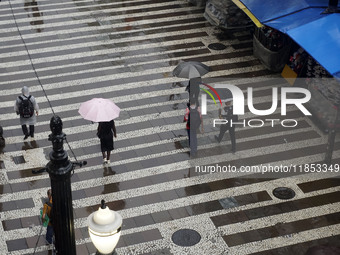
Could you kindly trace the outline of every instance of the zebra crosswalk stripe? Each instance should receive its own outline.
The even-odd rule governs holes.
[[[118,210],[126,221],[122,231],[122,241],[116,250],[117,254],[144,254],[150,252],[157,254],[195,254],[199,253],[243,255],[293,246],[340,235],[337,219],[307,228],[300,232],[296,231],[287,236],[275,235],[259,240],[230,243],[239,235],[251,236],[252,231],[263,231],[284,222],[288,224],[315,218],[326,219],[339,212],[339,201],[318,204],[301,209],[228,224],[214,225],[214,217],[226,217],[231,213],[242,213],[267,206],[278,206],[282,201],[272,196],[272,189],[278,186],[289,186],[298,195],[290,201],[297,204],[304,199],[309,201],[315,197],[339,192],[339,187],[332,182],[320,189],[306,193],[298,187],[300,183],[317,182],[339,175],[335,171],[322,174],[308,172],[277,178],[259,178],[249,173],[197,173],[194,167],[201,166],[235,164],[239,170],[243,163],[258,166],[265,164],[290,166],[322,162],[327,136],[318,130],[312,121],[290,106],[286,117],[293,116],[302,125],[295,129],[276,127],[266,133],[247,127],[237,129],[237,154],[229,153],[230,142],[228,136],[219,144],[213,140],[220,130],[211,126],[212,115],[204,116],[205,134],[198,134],[199,157],[190,160],[183,117],[188,96],[184,89],[188,80],[171,76],[172,70],[182,60],[199,60],[212,67],[212,71],[203,77],[207,81],[229,76],[228,81],[241,87],[244,93],[247,86],[256,83],[254,101],[255,107],[270,105],[271,99],[271,87],[285,86],[285,81],[273,81],[281,76],[268,71],[251,53],[252,36],[246,31],[236,31],[233,37],[222,42],[227,48],[221,51],[209,50],[209,43],[219,42],[216,36],[217,30],[203,18],[204,8],[189,5],[186,0],[171,1],[164,0],[150,1],[144,0],[107,2],[87,0],[56,2],[42,0],[35,2],[10,0],[19,29],[17,29],[8,3],[0,1],[0,56],[2,60],[0,64],[0,120],[5,132],[6,146],[0,160],[0,254],[32,254],[40,227],[37,222],[41,201],[49,185],[48,175],[32,175],[31,170],[45,165],[51,145],[46,139],[50,133],[48,119],[52,112],[43,92],[44,88],[56,114],[63,116],[64,131],[70,139],[69,144],[79,160],[88,160],[88,165],[76,170],[72,182],[74,212],[77,235],[77,247],[92,253],[87,247],[91,241],[86,233],[86,213],[96,207],[101,199],[105,199],[113,209]],[[93,97],[108,97],[122,107],[121,117],[116,120],[118,135],[109,167],[102,165],[98,139],[94,138],[97,126],[82,120],[77,111],[80,103]],[[36,126],[36,147],[23,147],[21,130],[13,108],[14,101],[23,85],[27,85],[41,106],[40,119]],[[182,228],[196,229],[203,239],[196,246],[183,248],[172,243],[171,234]],[[234,207],[224,208],[226,199],[236,200]],[[337,163],[340,158],[340,151],[336,148],[332,156]],[[255,118],[253,114],[247,112],[239,120]],[[13,158],[24,157],[27,161],[18,165]],[[37,250],[42,252],[49,248],[39,242]],[[269,131],[267,122],[262,128]],[[273,85],[266,84],[272,78]],[[279,117],[280,108],[274,114]],[[75,160],[71,152],[68,158]]]

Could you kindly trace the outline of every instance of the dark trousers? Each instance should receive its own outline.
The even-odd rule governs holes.
[[[22,125],[22,130],[25,136],[31,135],[29,136],[34,137],[34,125],[29,125],[29,134],[28,132],[27,125]]]
[[[231,143],[232,148],[231,149],[234,153],[236,150],[236,144],[235,131],[235,127],[230,127],[227,125],[221,125],[220,128],[220,132],[218,138],[219,143],[222,139],[225,133],[229,130],[229,132]]]
[[[191,155],[195,156],[197,152],[197,130],[191,129],[187,129],[188,136],[189,140],[189,144],[191,152]]]
[[[50,244],[52,244],[53,240],[54,230],[53,232],[53,227],[49,225],[47,226],[46,237],[46,241]]]

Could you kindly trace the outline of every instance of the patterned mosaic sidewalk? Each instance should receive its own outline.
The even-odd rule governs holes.
[[[40,225],[39,212],[50,182],[47,174],[33,175],[31,171],[45,166],[52,147],[48,140],[51,109],[43,91],[37,80],[37,74],[55,113],[62,118],[67,139],[78,160],[86,160],[89,164],[75,170],[72,180],[72,193],[75,221],[77,254],[95,254],[95,249],[88,237],[86,219],[89,214],[98,209],[101,199],[105,199],[111,209],[118,211],[123,217],[122,235],[116,250],[117,254],[217,254],[302,255],[312,246],[324,244],[340,245],[340,181],[336,172],[274,175],[266,175],[247,173],[197,173],[197,167],[234,165],[239,170],[241,166],[276,165],[298,165],[323,162],[327,137],[312,122],[293,107],[289,107],[287,117],[298,120],[298,126],[290,130],[279,125],[272,127],[267,123],[261,128],[237,128],[237,153],[231,154],[228,133],[219,145],[213,138],[220,131],[210,125],[211,115],[205,116],[205,134],[198,134],[198,158],[190,159],[183,119],[188,95],[185,89],[188,81],[171,76],[172,71],[179,61],[197,60],[209,65],[213,70],[204,77],[204,81],[228,80],[245,91],[250,83],[254,88],[254,104],[259,109],[268,109],[271,104],[271,87],[287,86],[278,74],[270,73],[252,54],[252,37],[248,31],[236,31],[231,38],[220,41],[218,36],[220,31],[209,24],[203,17],[204,9],[192,6],[185,1],[158,0],[154,1],[141,0],[93,1],[85,0],[53,2],[45,0],[33,1],[0,1],[0,124],[4,129],[6,144],[0,162],[0,254],[32,254],[39,238],[36,254],[49,254],[44,241],[45,228],[39,240]],[[81,103],[94,97],[111,98],[123,110],[116,124],[118,134],[110,166],[102,166],[99,141],[96,137],[96,125],[82,119],[77,111]],[[28,86],[40,105],[35,141],[24,142],[18,119],[13,110],[13,104],[23,85]],[[195,229],[202,237],[196,245],[184,247],[175,244],[171,236],[180,229]],[[276,187],[290,187],[297,196],[288,200],[280,200],[271,193]],[[340,163],[340,143],[337,138],[333,156],[335,165]],[[227,48],[221,51],[208,49],[210,43],[223,43]],[[255,117],[248,111],[241,119],[249,120]],[[279,109],[270,118],[280,118]],[[75,159],[66,145],[71,160]]]

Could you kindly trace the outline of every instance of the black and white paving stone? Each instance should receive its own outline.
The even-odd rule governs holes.
[[[118,211],[123,217],[122,235],[116,250],[117,254],[229,254],[233,255],[254,254],[268,254],[303,255],[309,247],[322,244],[340,245],[340,183],[337,172],[269,175],[263,176],[250,173],[196,173],[195,167],[212,165],[257,166],[265,164],[290,166],[322,162],[328,137],[294,107],[288,107],[288,117],[296,119],[299,124],[295,129],[286,129],[278,125],[271,128],[268,122],[261,128],[240,128],[236,129],[237,153],[230,153],[229,134],[218,144],[213,140],[220,130],[210,126],[214,113],[204,116],[205,134],[198,134],[198,157],[190,160],[185,127],[183,120],[188,94],[184,90],[188,80],[173,77],[171,72],[180,61],[198,60],[212,67],[212,71],[202,78],[206,82],[226,80],[238,86],[245,92],[248,85],[254,86],[254,106],[271,107],[271,87],[288,86],[279,74],[270,73],[252,54],[252,38],[248,31],[235,31],[233,39],[218,41],[219,30],[211,26],[203,17],[204,9],[189,5],[187,1],[155,0],[114,1],[66,0],[61,2],[9,0],[0,2],[0,124],[4,129],[6,145],[0,159],[0,254],[33,254],[40,230],[39,211],[49,185],[48,174],[33,175],[32,170],[46,166],[52,146],[48,140],[50,119],[52,114],[48,99],[55,113],[62,118],[67,139],[78,160],[88,160],[88,165],[76,170],[72,178],[73,203],[75,219],[77,254],[95,254],[95,249],[87,234],[86,217],[98,208],[101,199],[105,199],[111,209]],[[102,164],[99,142],[96,136],[96,125],[82,119],[77,112],[81,103],[94,97],[110,98],[123,110],[116,122],[118,134],[109,167]],[[28,86],[40,105],[35,141],[24,142],[18,118],[13,111],[14,101],[24,85]],[[183,228],[197,231],[202,238],[196,245],[184,247],[173,243],[172,235]],[[290,187],[297,195],[292,199],[284,201],[273,196],[272,191],[278,187]],[[49,247],[44,244],[44,229],[35,254],[48,254]],[[333,156],[335,165],[340,162],[340,143],[337,137]],[[222,51],[210,50],[207,45],[220,42],[227,47]],[[255,118],[249,111],[239,120]],[[18,164],[13,158],[22,156],[26,162]],[[39,77],[48,98],[44,94],[36,75]],[[75,159],[65,143],[70,159]],[[272,116],[278,119],[280,108]]]

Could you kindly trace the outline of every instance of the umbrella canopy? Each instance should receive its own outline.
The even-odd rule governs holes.
[[[113,101],[109,99],[98,98],[94,98],[81,104],[78,112],[79,112],[82,117],[87,120],[93,121],[94,122],[105,122],[110,121],[118,117],[120,113],[120,109]]]
[[[173,75],[177,77],[183,78],[187,78],[189,79],[203,76],[204,75],[210,71],[210,67],[209,67],[202,63],[195,61],[189,61],[187,62],[181,62],[173,71]]]

